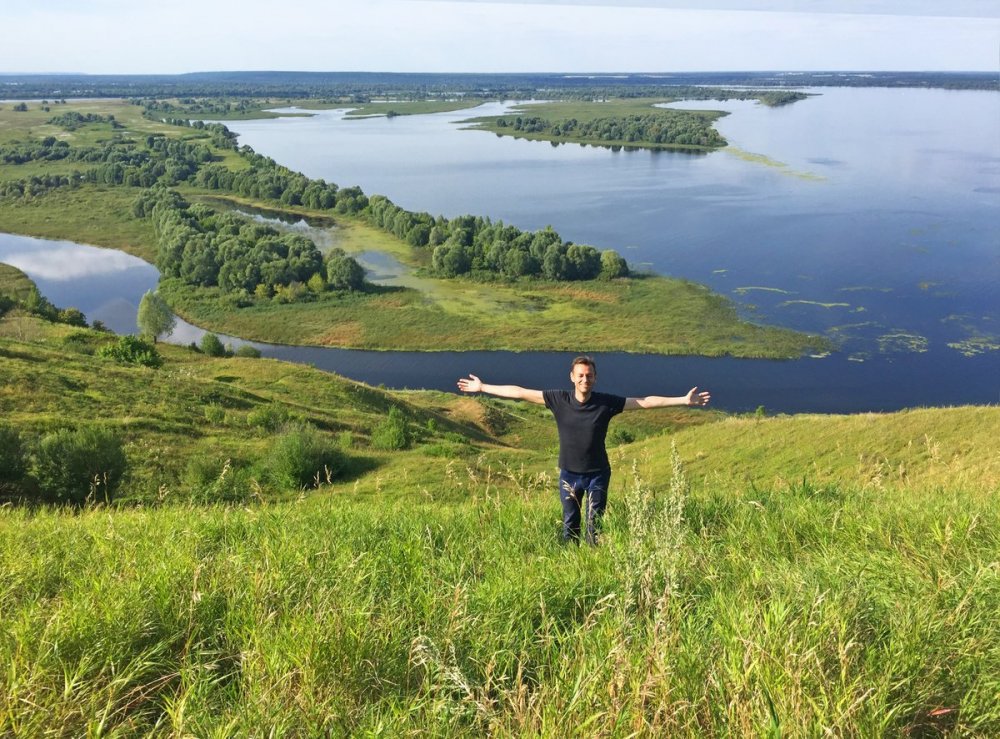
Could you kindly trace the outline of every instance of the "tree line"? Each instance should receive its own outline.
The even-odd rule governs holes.
[[[668,145],[689,145],[705,147],[723,147],[728,142],[712,127],[713,119],[695,112],[684,111],[664,111],[654,113],[601,117],[581,122],[575,118],[551,120],[535,116],[505,116],[497,118],[496,125],[499,129],[508,129],[514,132],[540,134],[557,138],[567,138],[613,142],[638,142]]]
[[[415,213],[402,209],[383,196],[374,194],[370,199],[365,215],[371,223],[405,241],[415,248],[432,248],[432,269],[435,274],[444,277],[467,275],[487,279],[500,278],[539,277],[551,280],[586,280],[598,278],[612,279],[629,275],[626,261],[613,250],[598,251],[595,247],[564,241],[551,226],[532,233],[480,216],[465,215],[449,219],[423,212]]]
[[[339,249],[332,250],[325,259],[312,240],[297,234],[282,234],[272,227],[254,222],[234,213],[221,213],[203,204],[190,204],[176,191],[159,184],[143,192],[134,202],[133,213],[138,217],[152,219],[157,242],[156,265],[162,276],[178,278],[191,285],[203,287],[217,286],[225,292],[244,297],[273,298],[286,302],[330,290],[361,290],[364,286],[364,272],[358,263]]]
[[[47,175],[0,183],[0,197],[30,197],[58,187],[76,186],[85,182],[146,188],[135,204],[135,215],[153,218],[158,240],[157,265],[164,276],[179,278],[192,285],[217,286],[225,291],[292,300],[310,296],[301,286],[312,281],[312,295],[325,289],[320,283],[339,289],[360,289],[364,273],[355,261],[335,251],[324,265],[314,244],[301,236],[281,235],[271,229],[198,205],[192,206],[169,188],[181,183],[278,204],[357,215],[419,249],[431,248],[431,270],[440,277],[472,276],[483,279],[537,277],[553,280],[582,280],[627,276],[629,266],[617,253],[562,240],[550,227],[533,234],[483,217],[467,215],[450,219],[403,210],[383,196],[367,197],[359,187],[344,187],[307,177],[253,151],[249,146],[236,147],[235,136],[223,125],[184,122],[202,131],[212,144],[236,151],[249,165],[237,172],[220,163],[206,140],[182,140],[149,134],[142,143],[121,137],[97,146],[73,147],[50,136],[39,142],[16,142],[0,148],[0,161],[15,163],[43,160],[67,159],[97,165],[70,175]]]
[[[13,96],[24,99],[49,97],[186,98],[238,97],[356,98],[362,101],[388,96],[404,99],[463,94],[500,99],[528,99],[563,94],[631,93],[638,89],[655,90],[654,97],[669,94],[669,89],[687,86],[771,88],[833,86],[892,87],[932,87],[958,89],[999,90],[1000,83],[995,72],[892,72],[846,73],[705,72],[673,73],[659,78],[648,74],[632,74],[606,81],[599,77],[531,73],[511,74],[418,74],[353,72],[237,71],[166,75],[48,75],[42,74],[6,75]]]

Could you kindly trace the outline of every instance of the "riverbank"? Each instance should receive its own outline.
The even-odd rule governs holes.
[[[829,347],[825,339],[784,329],[760,326],[740,320],[732,303],[694,283],[657,277],[577,284],[526,281],[508,284],[424,278],[423,283],[435,285],[432,291],[376,286],[359,293],[326,293],[312,301],[280,305],[270,300],[258,300],[238,309],[216,288],[195,288],[174,280],[162,280],[159,290],[180,317],[203,328],[251,340],[273,343],[383,350],[432,351],[504,350],[515,351],[611,351],[677,355],[793,358]]]
[[[490,350],[615,351],[681,355],[792,358],[830,348],[828,340],[787,329],[755,325],[740,318],[732,302],[693,282],[650,275],[623,280],[566,283],[528,280],[506,284],[418,276],[410,286],[377,286],[363,293],[326,293],[308,302],[281,304],[265,298],[239,308],[216,288],[198,288],[175,281],[163,281],[160,291],[180,317],[207,330],[269,343],[386,350]],[[131,216],[131,204],[141,188],[88,186],[52,191],[28,200],[0,202],[0,230],[73,241],[82,232],[90,244],[121,249],[152,262],[154,237],[149,223]],[[358,218],[337,215],[335,230],[340,246],[355,255],[370,251],[389,253],[401,261],[412,252],[405,244]],[[330,218],[329,214],[291,207],[284,212],[306,218]],[[243,199],[235,202],[275,210],[271,203]],[[185,196],[219,194],[184,187]]]

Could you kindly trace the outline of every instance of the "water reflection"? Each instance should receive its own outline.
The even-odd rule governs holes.
[[[143,294],[157,285],[159,274],[153,266],[121,251],[81,245],[65,241],[52,241],[0,233],[0,261],[16,267],[31,277],[42,294],[60,308],[76,307],[85,314],[89,322],[100,321],[116,333],[136,333],[136,310]]]

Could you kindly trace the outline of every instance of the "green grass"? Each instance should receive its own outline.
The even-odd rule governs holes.
[[[137,188],[89,185],[60,189],[29,199],[0,199],[0,231],[44,238],[69,240],[79,243],[119,249],[150,262],[155,260],[155,238],[150,221],[136,219],[132,214],[132,205],[141,190]]]
[[[5,296],[17,300],[21,300],[27,297],[34,285],[33,281],[18,269],[10,265],[0,263],[0,296]]]
[[[995,453],[998,408],[924,409],[885,415],[736,418],[679,409],[623,415],[640,440],[611,450],[616,469],[602,547],[560,547],[553,466],[555,435],[545,409],[514,402],[495,403],[499,416],[474,398],[444,393],[387,393],[311,369],[268,360],[213,359],[161,344],[165,366],[156,371],[112,365],[89,354],[105,337],[12,315],[0,321],[0,415],[28,436],[63,425],[102,422],[124,431],[132,474],[122,497],[143,504],[74,510],[0,507],[0,660],[0,735],[132,735],[739,736],[991,736],[1000,731],[1000,629],[997,625],[1000,468]],[[245,423],[260,408],[285,408],[328,434],[353,433],[352,456],[369,460],[346,478],[307,493],[265,491],[241,506],[190,503],[171,474],[186,460],[220,453],[245,458],[267,449],[271,436]],[[405,409],[414,425],[437,429],[409,452],[380,453],[365,446],[365,433],[394,403]],[[464,452],[439,454],[447,432],[468,437]]]
[[[367,103],[351,105],[352,109],[345,117],[352,118],[375,116],[384,116],[391,112],[395,115],[415,115],[448,112],[473,108],[485,102],[483,99],[469,98],[458,100],[395,101],[374,101]]]
[[[319,734],[551,735],[754,736],[773,734],[899,735],[926,732],[990,735],[1000,727],[995,701],[1000,653],[995,613],[1000,593],[994,562],[1000,521],[988,495],[866,490],[853,487],[758,490],[750,502],[740,487],[649,485],[650,477],[618,484],[601,549],[562,549],[556,543],[557,514],[550,486],[505,475],[490,466],[463,465],[431,485],[453,503],[428,502],[420,484],[387,484],[374,500],[334,490],[293,503],[238,509],[174,507],[142,511],[100,511],[69,517],[56,511],[0,513],[0,564],[5,576],[3,652],[8,664],[0,727],[18,733],[152,732],[216,736],[259,732]],[[637,511],[645,505],[653,512],[645,524]]]
[[[124,435],[129,455],[142,463],[133,466],[127,498],[147,501],[167,496],[184,500],[201,494],[183,481],[189,459],[205,457],[247,466],[262,458],[272,443],[273,430],[256,420],[268,412],[280,419],[311,423],[334,439],[345,433],[351,437],[356,470],[383,467],[391,457],[372,449],[368,442],[372,430],[394,404],[403,408],[417,438],[417,449],[399,456],[413,455],[424,461],[414,465],[419,471],[425,463],[442,467],[448,459],[424,458],[419,447],[436,444],[454,434],[483,443],[497,443],[476,423],[475,408],[459,411],[440,399],[389,393],[303,366],[262,359],[212,359],[183,347],[157,345],[166,362],[159,371],[124,365],[94,355],[99,346],[115,339],[97,332],[46,323],[14,312],[0,320],[0,355],[4,368],[4,381],[0,389],[0,417],[33,438],[66,425],[85,424],[100,419]]]
[[[283,343],[400,350],[469,350],[473,349],[582,351],[619,351],[716,356],[721,355],[785,358],[826,347],[824,339],[780,328],[761,326],[740,320],[733,304],[699,285],[685,281],[656,277],[605,282],[553,283],[538,281],[487,285],[470,281],[422,279],[424,289],[380,288],[354,295],[326,294],[316,301],[279,305],[267,300],[236,311],[216,288],[192,288],[173,280],[161,282],[161,292],[178,314],[196,325],[244,338]]]

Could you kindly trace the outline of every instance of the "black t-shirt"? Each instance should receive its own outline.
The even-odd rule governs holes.
[[[547,390],[542,392],[546,407],[553,413],[557,424],[560,445],[558,465],[561,469],[579,474],[598,472],[609,469],[610,465],[605,446],[605,439],[611,418],[623,411],[626,398],[594,391],[583,405],[577,401],[574,392],[565,390]]]

